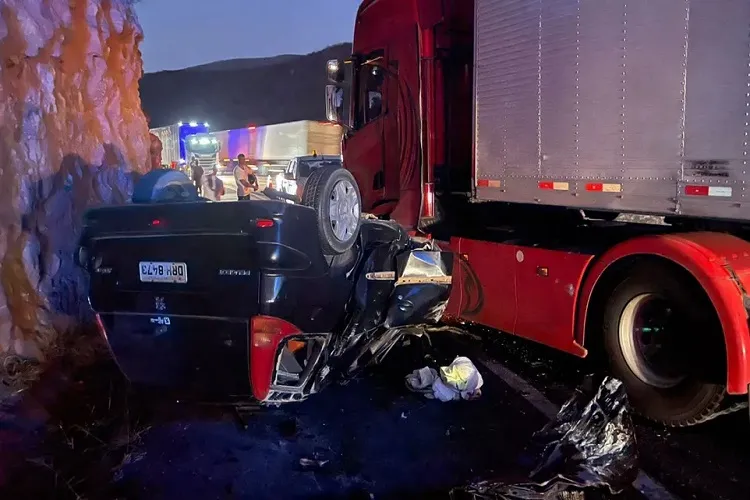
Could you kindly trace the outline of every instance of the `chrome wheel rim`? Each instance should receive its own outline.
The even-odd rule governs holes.
[[[347,241],[353,236],[358,226],[360,215],[360,206],[355,187],[349,180],[343,179],[336,183],[331,193],[329,206],[330,222],[331,228],[336,238],[340,241]]]
[[[647,293],[636,296],[627,303],[620,317],[618,333],[620,348],[626,363],[635,376],[648,385],[660,388],[674,387],[686,378],[687,367],[681,360],[676,346],[679,341],[679,318],[676,310],[669,301],[655,294]]]

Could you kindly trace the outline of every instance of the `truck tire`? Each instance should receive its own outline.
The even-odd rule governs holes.
[[[603,330],[605,347],[613,374],[625,384],[632,405],[643,416],[668,426],[681,427],[695,425],[707,420],[719,409],[726,394],[724,385],[717,383],[717,377],[724,377],[726,370],[719,374],[715,367],[725,365],[723,336],[717,316],[711,303],[697,283],[661,266],[647,266],[638,270],[615,288],[605,308]]]
[[[133,203],[187,202],[197,201],[200,199],[195,186],[191,180],[184,174],[178,171],[171,169],[157,169],[149,172],[141,177],[135,184],[132,197]]]
[[[361,195],[356,181],[350,172],[337,166],[329,166],[315,169],[312,173],[305,184],[302,196],[302,204],[313,208],[317,216],[319,237],[323,253],[327,255],[336,255],[344,253],[352,247],[357,239],[361,223]]]

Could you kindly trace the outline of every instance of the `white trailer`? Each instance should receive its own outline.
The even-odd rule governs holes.
[[[475,49],[475,178],[477,199],[574,207],[586,209],[745,220],[750,219],[748,156],[750,151],[750,0],[693,1],[570,1],[476,0]]]

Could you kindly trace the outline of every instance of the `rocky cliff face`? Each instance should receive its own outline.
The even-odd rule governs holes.
[[[0,189],[0,373],[8,356],[41,359],[52,343],[87,317],[85,277],[73,262],[82,214],[90,205],[126,202],[132,190],[132,173],[146,169],[149,163],[149,138],[146,120],[141,110],[138,81],[142,73],[142,61],[138,46],[143,34],[129,0],[0,0]]]

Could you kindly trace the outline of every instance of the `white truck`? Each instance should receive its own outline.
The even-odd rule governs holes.
[[[210,124],[203,122],[189,121],[191,122],[181,122],[171,125],[160,127],[150,129],[150,132],[158,137],[162,144],[162,164],[166,167],[176,168],[185,164],[189,160],[186,148],[186,140],[191,135],[208,133]]]

